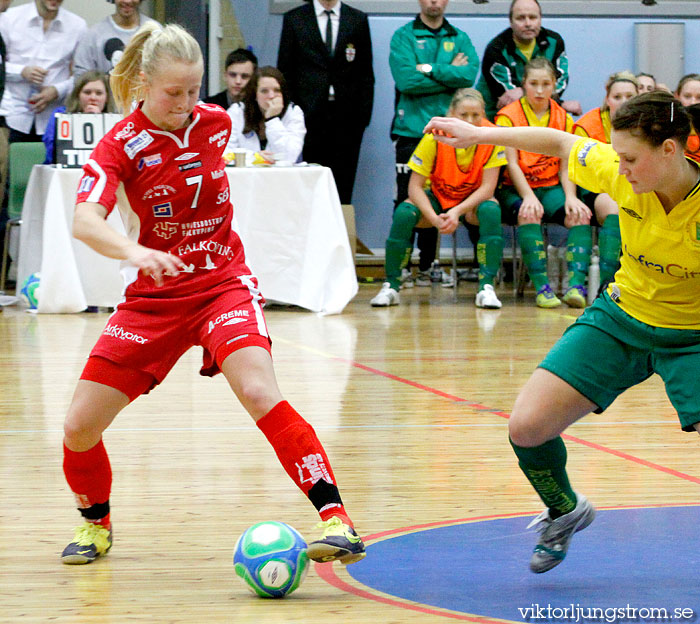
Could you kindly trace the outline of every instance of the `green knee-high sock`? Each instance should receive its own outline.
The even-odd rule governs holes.
[[[503,251],[503,244],[500,206],[492,201],[484,201],[477,207],[477,215],[479,222],[479,241],[477,245],[477,258],[479,265],[479,290],[487,284],[492,285],[500,267]]]
[[[568,232],[567,250],[566,255],[568,270],[569,287],[578,286],[583,286],[586,282],[592,247],[591,229],[590,225],[578,225],[570,228]]]
[[[521,469],[539,495],[544,504],[549,508],[552,519],[570,512],[575,508],[577,500],[576,495],[572,489],[566,471],[567,450],[561,436],[539,446],[530,448],[522,447],[515,444],[510,440],[511,445],[517,455]]]
[[[544,286],[548,284],[546,268],[546,252],[544,248],[541,226],[540,224],[524,224],[517,227],[517,234],[518,240],[522,253],[524,263],[537,292]]]
[[[619,222],[619,215],[615,214],[610,214],[606,218],[599,232],[600,279],[601,284],[605,281],[612,278],[619,265],[619,259],[621,247],[621,242]]]
[[[403,201],[395,210],[390,233],[385,245],[385,268],[386,278],[392,288],[398,291],[401,284],[401,271],[407,264],[412,248],[412,240],[413,230],[420,218],[420,210],[415,206]]]

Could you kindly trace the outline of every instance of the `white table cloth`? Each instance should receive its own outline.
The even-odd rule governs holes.
[[[262,294],[270,301],[294,305],[325,314],[340,313],[358,290],[354,263],[336,187],[330,168],[310,166],[306,167],[226,167],[234,210],[234,227],[244,243],[248,265],[258,277]],[[120,262],[101,256],[70,235],[76,191],[82,170],[38,165],[33,169],[24,201],[18,267],[18,286],[33,272],[41,272],[41,284],[38,311],[42,313],[78,312],[89,306],[114,307],[121,298],[123,283],[119,271]],[[123,233],[124,229],[117,209],[107,218],[111,226]]]

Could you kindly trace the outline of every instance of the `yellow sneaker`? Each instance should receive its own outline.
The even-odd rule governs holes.
[[[353,528],[343,523],[338,517],[334,516],[330,520],[317,524],[315,528],[324,528],[320,539],[308,544],[307,555],[311,560],[318,562],[329,562],[337,560],[344,564],[351,564],[363,559],[366,555],[364,544]]]
[[[561,306],[561,302],[548,284],[537,290],[536,301],[536,305],[541,308],[553,308]]]
[[[564,303],[573,308],[585,308],[587,304],[587,291],[585,287],[578,285],[579,286],[574,286],[568,289],[563,298]]]
[[[63,563],[72,565],[79,564],[86,564],[94,561],[97,557],[106,553],[112,547],[112,530],[91,522],[85,522],[75,529],[75,533],[73,541],[66,546],[61,556]]]

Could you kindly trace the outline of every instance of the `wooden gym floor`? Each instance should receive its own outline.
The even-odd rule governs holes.
[[[464,610],[394,598],[392,591],[368,589],[339,566],[313,567],[297,594],[278,602],[253,598],[234,575],[231,556],[237,536],[249,525],[262,520],[284,520],[308,537],[315,536],[316,512],[285,475],[267,444],[221,378],[199,378],[200,351],[188,351],[160,388],[126,408],[105,435],[115,477],[111,502],[116,542],[108,555],[88,566],[62,566],[58,557],[79,519],[61,470],[62,420],[84,360],[107,320],[107,314],[33,315],[10,306],[0,316],[0,623],[121,623],[130,622],[181,623],[211,622],[286,624],[329,621],[365,624],[442,621],[444,617],[482,622],[519,620],[517,614],[495,617],[467,605]],[[531,295],[515,301],[509,288],[499,292],[505,307],[499,311],[476,310],[473,304],[475,284],[461,283],[457,292],[437,286],[403,291],[401,306],[375,310],[367,304],[381,284],[366,285],[342,315],[322,317],[295,308],[269,307],[267,315],[279,383],[286,398],[314,425],[328,452],[347,507],[362,535],[373,536],[462,519],[536,514],[542,506],[520,472],[507,440],[507,417],[519,389],[551,345],[580,312],[536,309]],[[698,502],[698,436],[682,433],[658,376],[627,392],[603,415],[591,415],[570,429],[567,441],[571,482],[600,507],[690,507]],[[534,545],[534,534],[524,532],[529,517],[518,519],[526,549]],[[401,561],[376,559],[388,575]],[[456,578],[455,583],[474,583],[481,573],[476,565],[471,578]],[[571,549],[587,550],[583,532]],[[527,576],[527,558],[517,564]],[[367,540],[370,563],[374,538]],[[696,535],[688,547],[697,552]]]

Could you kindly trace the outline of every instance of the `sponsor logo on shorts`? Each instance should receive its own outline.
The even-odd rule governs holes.
[[[144,130],[124,144],[124,151],[130,159],[133,159],[136,154],[146,148],[151,143],[154,141],[153,137],[145,130]]]
[[[179,161],[183,161],[190,160],[195,157],[199,155],[199,153],[190,153],[188,152],[177,157],[173,160]]]
[[[114,337],[118,339],[135,342],[141,344],[148,342],[148,339],[135,333],[127,331],[118,325],[108,324],[104,330],[103,335]]]
[[[160,153],[143,157],[139,161],[137,169],[140,171],[145,167],[150,167],[162,164],[162,158]]]
[[[172,217],[173,214],[171,201],[163,203],[152,206],[154,217],[160,218],[163,217]]]
[[[596,144],[596,141],[587,141],[582,148],[578,153],[577,157],[579,164],[583,167],[587,167],[586,159],[588,154],[591,150]]]
[[[91,191],[96,180],[96,178],[92,176],[85,176],[81,179],[78,190],[78,193],[83,193]]]
[[[224,169],[219,169],[221,170],[216,170],[211,172],[211,175],[212,179],[218,179],[224,176],[225,172]]]
[[[185,171],[201,167],[202,166],[202,162],[198,160],[199,161],[196,161],[184,164],[178,166],[179,171]]]
[[[208,333],[210,333],[219,325],[232,325],[244,322],[248,319],[250,312],[247,310],[234,310],[232,311],[226,312],[218,316],[214,321],[210,321]]]

